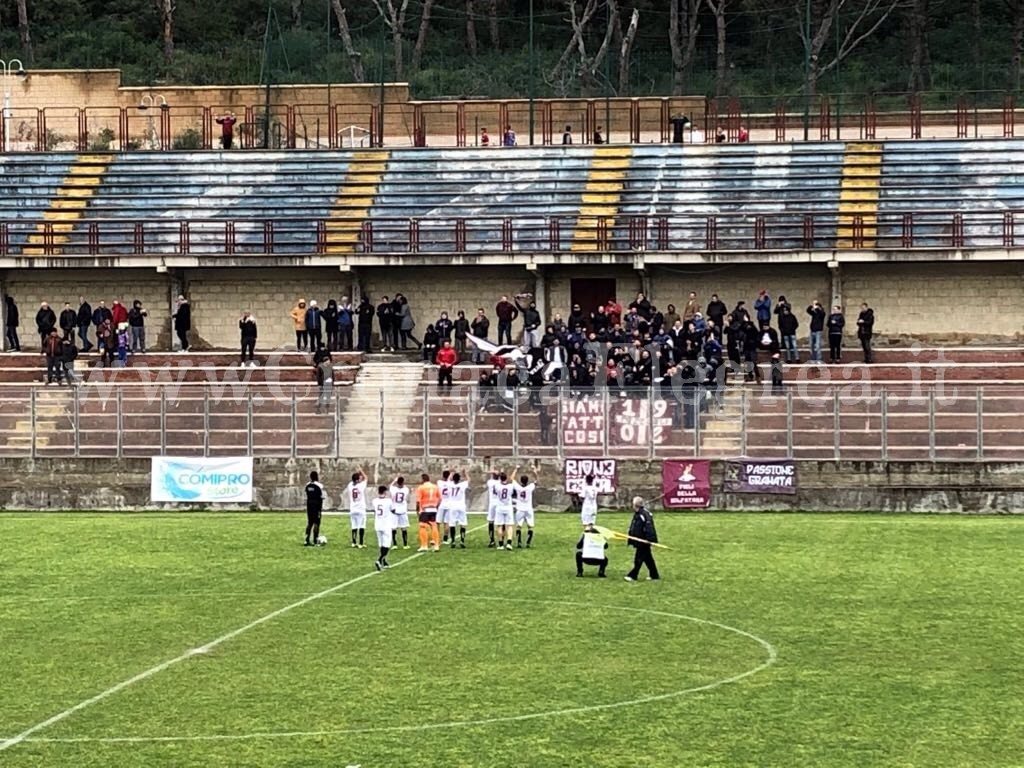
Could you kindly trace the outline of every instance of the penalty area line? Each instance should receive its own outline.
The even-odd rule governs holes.
[[[51,717],[28,728],[16,735],[0,741],[0,752],[5,751],[25,741],[37,733],[56,724],[85,709],[104,700],[129,687],[161,673],[169,668],[198,655],[206,654],[217,647],[253,629],[294,610],[379,574],[375,569],[292,603],[252,621],[245,625],[150,668],[107,689]],[[417,552],[395,563],[392,569],[414,560],[428,553]],[[473,531],[481,529],[482,525],[469,530]]]

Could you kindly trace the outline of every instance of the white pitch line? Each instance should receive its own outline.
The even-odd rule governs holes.
[[[235,638],[250,630],[304,605],[320,599],[373,576],[378,575],[378,571],[371,571],[285,606],[215,639],[199,647],[193,648],[174,658],[166,661],[117,684],[98,694],[25,730],[17,735],[0,741],[0,753],[19,744],[35,734],[137,683],[145,680],[173,666],[194,656],[207,653],[218,646]],[[418,552],[395,563],[393,568],[416,559],[426,553]],[[483,526],[477,526],[472,530],[478,530]]]
[[[635,699],[483,719],[403,725],[308,731],[270,731],[241,734],[217,734],[182,736],[67,737],[63,738],[32,738],[27,740],[32,743],[97,743],[120,744],[192,742],[224,742],[263,739],[316,737],[346,735],[404,732],[417,732],[442,728],[460,728],[519,722],[550,717],[583,714],[663,701],[712,690],[741,681],[774,665],[778,658],[777,649],[768,641],[744,630],[710,620],[664,611],[627,606],[597,605],[604,609],[672,618],[725,630],[754,641],[766,651],[766,658],[758,665],[745,671],[702,685],[665,693],[647,695]],[[594,608],[594,604],[572,601],[486,596],[459,596],[446,594],[440,596],[445,598],[552,604]]]

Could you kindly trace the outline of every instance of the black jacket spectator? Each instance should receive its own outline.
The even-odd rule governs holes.
[[[813,304],[807,307],[807,314],[811,316],[810,327],[810,332],[820,332],[824,330],[824,323],[826,316],[825,310],[818,304]]]
[[[870,339],[873,335],[873,328],[875,320],[873,311],[870,307],[859,313],[857,324],[858,324],[857,336],[862,339],[866,338]]]
[[[792,336],[796,335],[799,324],[797,317],[791,312],[780,313],[778,322],[780,331],[783,336]]]
[[[474,318],[471,324],[471,334],[482,339],[486,339],[489,332],[489,319],[485,316],[478,316]]]
[[[113,322],[113,316],[111,310],[102,304],[94,310],[92,314],[92,324],[98,327],[107,321]]]
[[[80,328],[89,326],[93,321],[93,310],[91,306],[87,301],[83,301],[78,310],[77,317],[77,326]]]
[[[706,313],[707,318],[713,320],[718,327],[723,327],[723,320],[727,312],[727,308],[724,302],[718,299],[717,295],[713,295],[711,300],[707,306]]]
[[[43,307],[41,306],[35,318],[38,331],[43,336],[48,335],[50,331],[56,327],[57,323],[57,318],[52,309],[47,306]]]
[[[61,312],[59,319],[59,327],[64,331],[66,336],[70,334],[77,326],[77,322],[78,316],[75,310],[68,307]]]

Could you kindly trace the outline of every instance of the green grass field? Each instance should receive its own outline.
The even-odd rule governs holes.
[[[534,550],[488,551],[484,531],[473,533],[469,549],[416,556],[414,550],[393,553],[390,573],[372,571],[373,548],[350,550],[344,517],[326,520],[327,548],[301,548],[302,515],[0,515],[0,766],[281,766],[308,767],[485,766],[561,767],[682,766],[1024,766],[1024,519],[993,518],[696,514],[657,517],[660,537],[675,550],[658,553],[663,581],[623,582],[631,551],[613,543],[609,579],[575,578],[572,559],[578,528],[575,516],[541,515]],[[336,586],[335,590],[250,627],[252,622]],[[604,514],[601,523],[622,529],[626,516]],[[73,712],[19,739],[26,731],[78,706]]]

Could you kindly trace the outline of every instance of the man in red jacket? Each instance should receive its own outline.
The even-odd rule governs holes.
[[[446,340],[443,344],[442,348],[438,350],[436,357],[438,365],[438,386],[440,391],[446,382],[450,390],[453,383],[453,368],[457,363],[458,357],[452,346],[451,342]]]
[[[114,327],[117,328],[123,323],[128,323],[128,312],[125,306],[118,300],[114,300],[111,307],[112,319]]]

